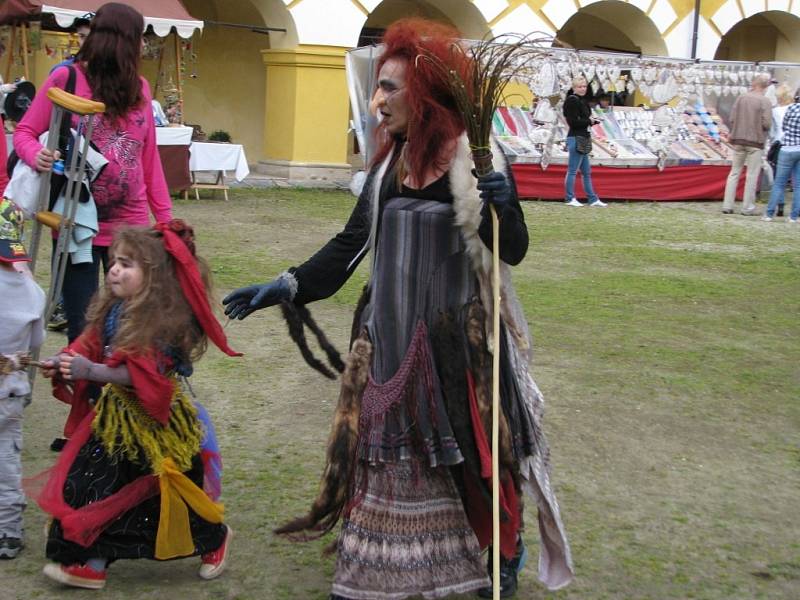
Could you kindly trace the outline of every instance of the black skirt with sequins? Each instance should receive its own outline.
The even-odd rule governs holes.
[[[91,558],[103,558],[108,560],[145,558],[154,559],[156,538],[159,523],[160,507],[160,496],[156,495],[125,513],[108,526],[91,546],[85,547],[64,539],[60,522],[56,520],[50,525],[45,553],[49,559],[64,564],[84,563]],[[68,473],[64,487],[64,501],[75,509],[109,497],[126,485],[141,477],[152,474],[149,467],[118,457],[112,459],[105,450],[100,440],[92,436],[80,450]],[[204,554],[219,548],[224,539],[226,531],[224,524],[212,524],[202,519],[189,507],[189,518],[192,536],[195,545],[194,555]],[[202,489],[203,483],[203,465],[199,454],[194,457],[191,470],[185,475]]]

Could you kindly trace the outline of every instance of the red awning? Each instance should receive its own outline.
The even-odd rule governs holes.
[[[59,26],[66,28],[70,27],[75,19],[84,15],[88,12],[94,12],[108,0],[6,0],[0,8],[0,25],[20,22],[38,16],[43,13],[53,14]],[[186,38],[190,37],[196,29],[202,30],[203,22],[195,19],[188,13],[180,0],[127,0],[126,4],[134,8],[144,15],[146,26],[151,25],[156,35],[167,36],[173,26],[180,36]]]

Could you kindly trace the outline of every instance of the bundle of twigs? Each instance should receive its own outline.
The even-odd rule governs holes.
[[[42,363],[33,359],[30,353],[24,352],[17,352],[13,354],[0,354],[0,375],[8,375],[16,371],[21,371],[27,369],[29,366],[42,367]]]
[[[507,34],[475,42],[465,41],[452,44],[450,60],[444,60],[421,47],[418,59],[427,61],[438,70],[452,94],[459,112],[463,118],[467,136],[469,140],[477,176],[481,177],[493,172],[490,142],[493,116],[503,97],[503,91],[507,84],[529,68],[532,62],[545,51],[545,44],[552,43],[552,38],[535,33],[526,36]]]

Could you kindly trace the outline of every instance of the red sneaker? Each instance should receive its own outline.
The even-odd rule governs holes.
[[[76,564],[70,565],[64,565],[56,563],[49,563],[44,566],[43,571],[44,575],[53,580],[68,586],[89,589],[102,589],[106,583],[106,571],[97,571],[85,565]]]
[[[229,547],[233,534],[232,529],[226,525],[226,535],[222,543],[219,548],[211,552],[201,555],[202,564],[198,573],[201,578],[208,580],[213,579],[221,575],[226,566]]]

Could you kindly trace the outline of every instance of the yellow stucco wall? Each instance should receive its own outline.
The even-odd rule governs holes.
[[[195,64],[187,56],[184,83],[184,122],[201,125],[206,134],[216,130],[226,130],[231,136],[233,142],[243,144],[249,162],[256,162],[263,154],[264,100],[264,87],[265,75],[260,53],[268,44],[268,37],[246,31],[206,27],[202,34],[196,32],[192,39],[192,49],[198,57]],[[166,39],[167,47],[162,65],[166,78],[175,81],[174,41],[172,37]],[[142,72],[155,89],[157,64],[155,60],[143,61]]]

